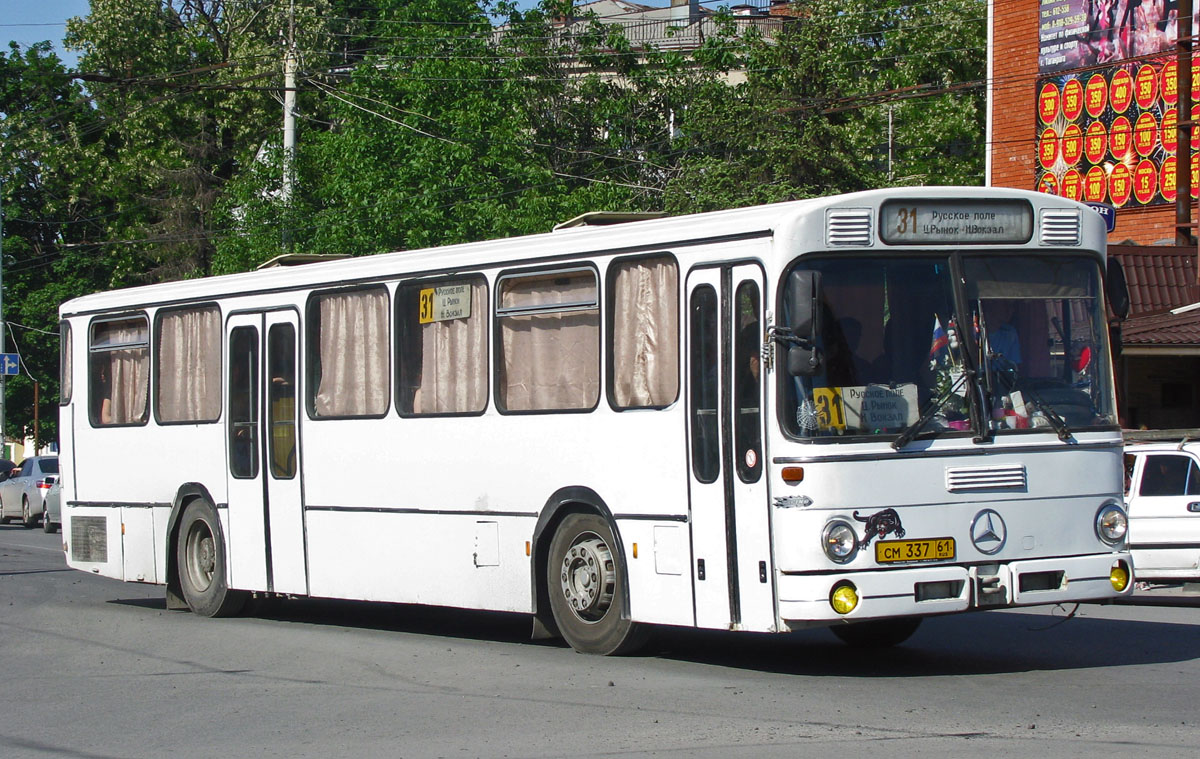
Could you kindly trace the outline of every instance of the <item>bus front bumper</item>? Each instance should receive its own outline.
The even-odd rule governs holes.
[[[996,608],[1072,602],[1103,602],[1132,593],[1131,558],[1127,551],[1085,556],[1018,561],[972,566],[914,566],[885,570],[836,573],[783,575],[778,578],[780,618],[790,625],[797,628],[816,623],[957,612],[980,608]],[[836,612],[831,601],[834,591],[848,583],[859,601],[848,613]],[[1126,572],[1126,586],[1118,592],[1109,576],[1117,563],[1122,561]]]

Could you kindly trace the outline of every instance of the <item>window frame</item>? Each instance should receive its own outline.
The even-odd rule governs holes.
[[[151,378],[153,374],[152,338],[151,321],[146,311],[138,310],[94,318],[89,322],[87,350],[88,360],[87,374],[88,380],[88,418],[90,426],[97,429],[105,429],[147,426],[150,422],[152,405],[151,392]],[[97,418],[97,410],[93,403],[93,355],[131,349],[143,346],[146,352],[145,403],[141,420],[127,423],[101,423]],[[140,320],[145,324],[145,343],[127,343],[99,348],[94,347],[96,329],[101,325]]]
[[[606,387],[605,395],[611,409],[617,412],[666,409],[678,403],[682,395],[684,383],[682,374],[683,354],[683,328],[681,310],[681,286],[680,265],[676,256],[670,251],[616,257],[608,263],[605,278],[606,292],[603,299],[604,306],[603,311],[605,365],[604,380]],[[620,405],[615,396],[616,389],[615,378],[616,369],[614,340],[616,311],[614,302],[616,290],[615,281],[619,275],[621,266],[660,259],[667,260],[675,267],[676,279],[674,298],[676,312],[674,369],[676,386],[674,397],[666,403],[654,405]]]
[[[503,271],[496,277],[492,296],[493,362],[491,376],[494,386],[495,407],[501,415],[585,414],[595,412],[604,394],[604,355],[604,316],[602,284],[597,266],[589,261],[578,261],[556,266],[543,266]],[[594,402],[589,407],[561,408],[509,409],[503,401],[501,376],[504,349],[503,330],[503,318],[579,312],[596,311],[597,342],[596,347],[596,374],[598,386]],[[596,291],[594,301],[578,301],[555,304],[504,308],[500,305],[505,281],[573,274],[586,271],[592,276]]]
[[[473,271],[427,278],[412,278],[399,280],[393,298],[393,377],[394,387],[392,400],[395,406],[397,415],[402,418],[440,418],[480,416],[486,413],[491,403],[491,373],[492,325],[489,321],[491,314],[491,284],[483,273]],[[413,411],[405,411],[401,396],[405,386],[403,381],[406,365],[402,353],[410,336],[408,326],[404,321],[401,301],[404,291],[464,283],[473,288],[477,285],[483,286],[483,297],[480,303],[472,303],[472,318],[482,318],[485,344],[480,358],[483,362],[482,377],[485,386],[483,404],[479,410],[437,413],[421,413]]]
[[[73,398],[74,379],[73,332],[71,323],[66,320],[59,320],[59,334],[60,338],[59,349],[60,364],[59,369],[59,406],[68,406]],[[65,386],[66,392],[62,392]]]
[[[155,313],[152,332],[150,337],[151,365],[150,370],[152,390],[151,406],[155,423],[161,426],[193,425],[219,423],[223,417],[224,398],[225,316],[217,302],[212,301],[158,309]],[[215,310],[217,317],[217,352],[218,366],[217,373],[218,391],[217,414],[212,419],[163,420],[160,413],[159,405],[161,384],[160,379],[161,364],[158,339],[161,335],[162,323],[165,316],[180,312],[206,310]]]
[[[394,353],[393,317],[391,313],[393,296],[386,282],[370,282],[343,287],[324,288],[310,292],[305,300],[303,335],[304,344],[301,356],[303,367],[300,373],[305,385],[304,398],[305,411],[309,420],[316,422],[355,419],[382,419],[389,415],[394,394],[390,384],[393,380],[395,370],[391,365]],[[388,312],[384,317],[383,324],[387,332],[386,338],[385,355],[388,364],[382,376],[389,386],[384,389],[385,406],[379,413],[363,414],[321,415],[316,412],[316,397],[320,388],[320,335],[318,330],[321,325],[319,310],[321,300],[326,297],[368,292],[373,290],[382,291]]]

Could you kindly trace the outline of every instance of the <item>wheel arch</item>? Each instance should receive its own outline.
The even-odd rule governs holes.
[[[557,528],[565,516],[574,513],[592,513],[606,520],[613,534],[622,565],[627,569],[621,575],[623,599],[620,611],[622,618],[630,619],[630,603],[628,563],[622,538],[615,519],[605,500],[593,490],[585,486],[568,486],[558,490],[548,499],[540,514],[533,534],[531,554],[531,580],[532,604],[535,628],[534,637],[557,637],[559,632],[551,611],[547,581],[546,577],[549,548]]]
[[[177,561],[177,553],[179,526],[180,519],[187,506],[195,500],[205,500],[216,509],[216,503],[205,486],[199,483],[189,482],[180,486],[174,498],[167,524],[166,537],[166,605],[169,610],[188,610],[189,608],[183,596]],[[220,533],[217,537],[225,546],[224,528],[219,518],[215,527]]]

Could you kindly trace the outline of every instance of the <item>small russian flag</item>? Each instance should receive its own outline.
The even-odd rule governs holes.
[[[940,352],[948,347],[949,343],[949,338],[940,321],[940,318],[935,315],[935,322],[932,335],[932,341],[929,356],[931,359],[936,357]]]

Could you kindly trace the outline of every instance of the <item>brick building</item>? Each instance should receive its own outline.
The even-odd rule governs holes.
[[[1189,100],[1180,96],[1174,20],[1176,0],[1151,5],[1162,19],[1130,12],[1131,3],[1102,3],[1091,0],[991,0],[987,176],[990,185],[1034,189],[1113,206],[1117,222],[1110,236],[1111,252],[1124,264],[1131,289],[1132,317],[1121,326],[1123,352],[1116,366],[1123,422],[1129,427],[1200,427],[1200,396],[1195,379],[1200,371],[1200,297],[1195,242],[1176,248],[1177,155],[1192,154],[1190,222],[1197,221],[1197,138],[1193,135],[1191,151],[1177,139],[1176,125]],[[1192,64],[1191,103],[1200,102],[1200,72]]]

